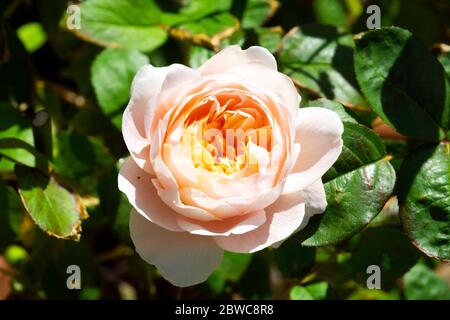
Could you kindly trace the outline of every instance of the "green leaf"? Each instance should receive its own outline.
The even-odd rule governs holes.
[[[258,45],[264,47],[273,53],[276,52],[280,44],[281,39],[283,34],[283,30],[281,27],[261,28],[263,27],[259,28],[256,28],[255,31],[257,35],[258,39]]]
[[[327,172],[323,178],[328,205],[326,211],[320,215],[313,216],[306,229],[300,232],[300,236],[303,240],[302,244],[306,246],[320,246],[334,244],[349,238],[369,223],[381,210],[393,191],[395,180],[395,171],[385,155],[384,146],[376,134],[362,125],[345,122],[343,138],[344,144],[343,151],[331,169]]]
[[[8,104],[0,101],[0,139],[11,138],[19,139],[30,145],[34,144],[33,134],[30,121],[24,117],[21,112]],[[9,158],[18,159],[23,163],[30,166],[34,166],[34,156],[25,150],[13,147],[13,146],[0,145],[0,155],[4,155]],[[12,171],[15,163],[1,159],[0,164],[0,171]]]
[[[188,52],[188,63],[190,67],[194,68],[198,68],[205,62],[214,55],[214,51],[211,50],[200,46],[193,45],[189,47]]]
[[[400,170],[398,182],[398,193],[400,209],[400,216],[403,227],[409,237],[417,247],[429,256],[445,260],[450,260],[450,144],[445,141],[436,146],[428,146],[414,151],[405,159]]]
[[[344,144],[339,158],[327,172],[322,179],[325,183],[333,179],[350,172],[363,166],[377,161],[383,158],[386,154],[384,145],[380,138],[373,131],[362,125],[348,122],[344,122],[344,132],[342,136]]]
[[[439,63],[440,62],[444,68],[445,71],[448,77],[450,77],[450,52],[446,52],[441,54],[438,56]]]
[[[328,289],[328,282],[318,282],[304,286],[297,285],[291,288],[290,293],[290,300],[321,300],[326,298]]]
[[[59,238],[76,240],[80,240],[81,224],[81,220],[87,218],[87,214],[83,205],[78,197],[70,192],[60,184],[53,177],[49,177],[39,170],[20,165],[16,165],[15,170],[17,178],[18,189],[23,203],[27,211],[38,226],[49,235]]]
[[[307,290],[314,299],[317,300],[325,299],[327,295],[328,287],[328,283],[326,282],[319,282],[311,284],[310,284],[306,286],[306,288]]]
[[[227,281],[230,281],[235,283],[239,281],[242,276],[250,263],[252,256],[249,254],[239,254],[235,253],[225,252],[223,260],[221,264],[211,275],[208,279],[207,282],[212,291],[216,293],[220,293],[224,288]]]
[[[411,268],[419,260],[420,255],[413,245],[409,242],[407,238],[400,230],[390,227],[382,227],[368,229],[362,233],[361,237],[357,239],[357,242],[353,249],[353,253],[348,262],[346,262],[350,268],[351,274],[364,284],[368,276],[367,273],[367,267],[371,265],[378,265],[382,271],[381,281],[383,290],[394,285],[395,281]]]
[[[8,186],[2,181],[0,179],[0,204],[1,202],[0,211],[0,253],[6,245],[14,241],[17,236],[19,232],[20,224],[22,220],[24,209],[20,201],[19,195],[17,193],[12,187]]]
[[[280,5],[279,1],[273,0],[249,0],[245,2],[245,6],[241,20],[242,28],[249,29],[255,28],[260,26],[271,17],[275,14]]]
[[[35,166],[44,172],[48,171],[50,165],[52,165],[48,159],[39,152],[31,145],[21,140],[14,138],[2,138],[0,141],[0,156],[3,150],[18,150],[26,152],[27,155],[25,159],[20,156],[16,157],[3,154],[3,158],[4,158],[12,163],[21,164],[29,166]]]
[[[204,46],[218,50],[223,40],[231,36],[236,31],[239,29],[239,20],[229,13],[227,11],[202,18],[196,21],[193,21],[180,24],[170,29],[171,36],[178,40],[189,41],[195,44]]]
[[[318,22],[322,24],[333,25],[340,27],[346,27],[350,24],[347,18],[346,10],[343,1],[339,0],[315,0],[313,3],[314,12],[316,16]]]
[[[121,129],[121,118],[124,106],[128,101],[130,94],[130,88],[133,79],[138,70],[144,65],[149,63],[148,57],[135,50],[121,49],[106,49],[100,53],[94,61],[91,68],[91,80],[94,87],[97,99],[105,114],[112,119],[112,121],[117,128]]]
[[[395,27],[391,27],[367,32],[355,40],[355,68],[358,80],[364,94],[376,113],[387,123],[401,133],[416,138],[431,141],[435,141],[445,138],[445,133],[442,128],[447,129],[449,125],[450,109],[445,106],[446,88],[449,84],[442,67],[436,59],[430,54],[425,46],[421,43],[408,31]]]
[[[404,276],[404,287],[405,297],[409,300],[450,300],[450,288],[449,284],[439,277],[428,267],[422,264],[417,264]]]
[[[95,194],[97,184],[100,177],[111,167],[115,165],[115,160],[100,140],[96,138],[85,136],[76,132],[64,131],[59,131],[56,137],[56,148],[54,164],[56,171],[80,193],[87,193],[91,195]]]
[[[337,113],[340,118],[342,122],[348,122],[357,123],[357,122],[353,117],[349,115],[343,106],[343,105],[338,102],[330,100],[323,98],[319,99],[318,99],[310,101],[305,104],[305,107],[319,107],[328,109]]]
[[[365,110],[368,110],[365,100],[359,92],[353,68],[353,42],[350,34],[343,33],[335,27],[319,25],[308,25],[301,28],[295,28],[288,32],[283,39],[280,54],[280,67],[281,71],[291,76],[296,84],[301,88],[319,97],[324,97]]]
[[[213,2],[209,1],[199,0],[189,0],[186,6],[182,7],[177,14],[187,17],[190,21],[194,21],[198,19],[212,14],[218,12],[229,11],[232,4],[232,0],[213,1]]]
[[[151,51],[162,45],[167,40],[167,33],[160,26],[160,17],[162,12],[153,0],[90,0],[81,3],[80,8],[80,16],[81,28],[72,30],[76,35],[83,39],[102,46],[111,47],[122,47],[132,49],[136,49],[145,52]]]
[[[41,46],[42,47],[47,40],[47,36],[41,24],[37,22],[31,22],[21,26],[17,30],[17,34],[19,38],[22,42],[26,50],[31,53],[38,50]]]
[[[311,295],[305,287],[301,286],[295,286],[291,288],[290,293],[290,300],[314,300],[313,296]]]

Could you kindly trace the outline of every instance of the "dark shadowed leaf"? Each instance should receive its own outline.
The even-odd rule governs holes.
[[[390,227],[381,227],[379,228],[372,228],[363,232],[360,238],[358,238],[353,249],[353,254],[347,262],[354,277],[364,283],[368,276],[367,272],[367,268],[372,265],[379,266],[382,272],[381,279],[381,286],[384,290],[394,285],[396,280],[402,276],[406,272],[416,263],[420,256],[420,254],[413,245],[409,242],[407,237],[400,230]]]
[[[445,129],[449,127],[450,110],[445,101],[446,91],[449,84],[443,68],[435,58],[430,54],[425,46],[408,31],[395,27],[391,27],[368,32],[356,38],[355,59],[355,68],[358,80],[364,94],[376,113],[387,123],[401,133],[415,138],[432,141],[436,141],[445,137]]]
[[[54,165],[58,173],[66,180],[80,193],[88,193],[94,196],[96,187],[100,177],[105,174],[108,169],[115,165],[115,160],[100,140],[96,138],[85,136],[76,132],[64,131],[60,131],[56,136],[56,147]]]
[[[0,180],[0,204],[1,202],[0,211],[0,251],[2,251],[7,244],[13,242],[16,238],[19,232],[20,224],[22,220],[24,209],[16,190],[6,184]]]
[[[359,92],[353,68],[353,42],[350,34],[344,33],[332,26],[314,25],[307,25],[300,28],[295,28],[288,32],[282,41],[282,45],[280,53],[280,67],[281,71],[291,76],[299,87],[308,91],[319,97],[324,97],[365,110],[368,109],[365,100]]]
[[[443,142],[438,145],[425,147],[411,153],[403,162],[398,179],[398,193],[400,209],[400,216],[403,227],[407,234],[416,246],[428,255],[439,259],[450,260],[450,143]]]

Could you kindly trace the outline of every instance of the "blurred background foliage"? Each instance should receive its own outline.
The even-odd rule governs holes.
[[[364,63],[380,48],[375,45],[394,35],[410,43],[409,35],[399,29],[372,39],[365,37],[355,45],[353,35],[366,31],[367,7],[374,3],[381,8],[381,26],[394,25],[410,31],[429,53],[412,43],[411,55],[403,58],[382,54],[379,60],[396,58],[402,68],[412,69],[411,74],[420,77],[433,72],[432,87],[439,86],[441,68],[449,75],[450,4],[449,0],[382,0],[378,1],[348,0],[94,0],[69,2],[62,0],[2,0],[0,4],[0,253],[0,299],[172,299],[176,298],[285,299],[450,299],[450,244],[449,181],[430,176],[442,185],[425,187],[437,189],[438,204],[419,202],[410,191],[419,190],[437,164],[444,176],[449,170],[448,133],[439,134],[425,126],[422,131],[414,121],[423,119],[416,107],[401,119],[388,113],[390,105],[403,102],[393,98],[378,105],[377,92],[369,85],[377,80]],[[291,76],[303,98],[302,105],[329,108],[337,112],[345,123],[343,155],[325,176],[329,208],[324,216],[313,221],[311,228],[290,238],[279,249],[268,249],[252,255],[226,253],[222,264],[205,283],[182,290],[172,286],[135,254],[128,232],[129,204],[117,188],[118,169],[127,152],[120,133],[121,116],[129,98],[129,89],[134,73],[147,62],[159,67],[179,62],[196,68],[220,49],[231,44],[264,46],[276,55],[281,71]],[[82,290],[68,290],[66,267],[79,264],[82,272]],[[366,285],[368,265],[378,265],[381,269],[381,290],[369,290]],[[372,169],[375,186],[372,193],[367,192],[363,167]],[[80,29],[68,30],[67,20],[80,12]],[[430,171],[419,173],[417,163],[426,163]],[[425,86],[416,88],[408,85],[406,91],[434,90]],[[439,125],[442,130],[448,129],[444,113]],[[414,183],[409,178],[413,173],[419,177]],[[413,69],[422,63],[428,70]],[[350,193],[335,196],[342,188]],[[363,51],[373,43],[374,51]],[[399,131],[387,130],[387,123]],[[415,212],[414,205],[426,207]],[[394,187],[396,173],[400,182]],[[393,40],[393,54],[398,43]],[[436,64],[437,57],[444,67]]]

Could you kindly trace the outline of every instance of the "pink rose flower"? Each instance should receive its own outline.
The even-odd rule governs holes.
[[[119,175],[119,189],[126,194],[133,207],[130,218],[130,232],[137,251],[144,260],[156,266],[164,278],[178,286],[189,286],[205,281],[222,260],[224,250],[232,252],[251,253],[279,244],[292,234],[306,225],[310,216],[323,212],[327,204],[321,177],[333,164],[341,152],[343,125],[336,113],[322,108],[299,108],[300,98],[290,78],[278,72],[275,57],[262,47],[252,47],[244,51],[237,46],[231,46],[218,53],[199,68],[194,69],[178,64],[160,68],[147,65],[140,70],[133,81],[130,101],[123,115],[123,135],[131,156],[124,164]]]

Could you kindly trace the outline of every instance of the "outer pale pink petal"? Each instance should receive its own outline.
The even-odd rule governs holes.
[[[202,221],[219,221],[222,220],[211,212],[209,212],[199,207],[194,206],[183,203],[180,197],[180,193],[178,189],[164,189],[157,179],[153,179],[152,181],[158,192],[158,194],[164,203],[165,203],[176,212],[183,216],[187,217],[191,219]]]
[[[239,46],[233,45],[224,49],[215,55],[202,65],[198,70],[201,74],[206,75],[221,73],[225,72],[232,67],[244,65],[252,63],[256,63],[276,71],[277,69],[277,64],[273,55],[265,48],[257,46],[253,46],[243,51]]]
[[[252,253],[263,249],[290,236],[301,224],[305,216],[305,210],[304,203],[299,203],[292,201],[278,201],[264,210],[267,212],[267,220],[265,224],[253,231],[244,234],[225,236],[216,236],[215,239],[219,246],[227,251],[243,253]]]
[[[217,246],[212,237],[195,236],[186,232],[172,232],[165,229],[161,228],[147,220],[138,213],[132,210],[130,217],[130,234],[137,251],[140,256],[147,262],[156,266],[163,277],[176,286],[183,287],[191,286],[205,281],[208,277],[219,265],[223,257],[223,250]]]
[[[151,119],[148,119],[150,105],[150,101],[160,93],[162,86],[171,88],[183,82],[191,81],[193,76],[199,76],[197,71],[181,65],[175,64],[170,66],[159,68],[148,65],[142,67],[134,78],[131,89],[131,98],[124,112],[122,123],[122,129],[124,140],[131,154],[139,166],[152,174],[151,164],[148,162],[150,141],[147,137],[146,124]]]
[[[193,234],[207,236],[215,236],[219,235],[224,236],[228,236],[232,234],[242,234],[254,230],[266,222],[266,215],[264,210],[259,210],[259,211],[242,216],[225,219],[221,221],[203,222],[190,220],[183,218],[179,218],[178,222],[181,228]]]
[[[295,86],[290,78],[283,74],[261,65],[251,63],[253,64],[248,64],[231,68],[227,72],[235,74],[256,83],[265,88],[270,88],[274,93],[280,97],[283,102],[290,110],[293,114],[297,114],[300,102],[300,97]]]
[[[324,212],[327,206],[326,196],[323,184],[320,179],[309,186],[305,189],[293,194],[285,195],[280,196],[279,200],[284,201],[296,201],[305,203],[305,211],[306,215],[302,223],[294,232],[295,233],[299,231],[304,228],[307,224],[311,216],[322,213]],[[272,247],[277,248],[285,241],[285,239],[276,243],[272,244]]]
[[[131,205],[143,216],[150,221],[166,229],[177,232],[184,231],[177,225],[177,213],[175,212],[164,203],[158,195],[157,191],[151,180],[152,176],[140,168],[139,168],[132,158],[128,158],[122,166],[118,179],[118,186],[121,191],[125,193]]]
[[[326,171],[330,168],[340,155],[343,143],[341,138],[343,131],[343,124],[336,113],[324,108],[309,107],[300,109],[296,121],[296,136],[295,140],[300,143],[301,149],[300,154],[294,167],[291,174],[287,178],[283,194],[288,194],[297,192],[305,188],[322,177]]]
[[[324,212],[327,206],[326,194],[325,193],[324,186],[321,180],[318,180],[306,188],[300,191],[297,195],[301,201],[305,203],[305,211],[308,216],[313,216],[311,215],[319,214]]]

